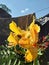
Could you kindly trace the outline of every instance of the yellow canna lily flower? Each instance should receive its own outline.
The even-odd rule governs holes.
[[[11,21],[13,22],[9,24],[9,26],[10,30],[14,32],[14,33],[11,32],[7,40],[9,41],[9,45],[14,46],[16,46],[18,44],[23,48],[27,49],[26,53],[25,54],[25,59],[27,62],[31,62],[36,59],[36,58],[38,54],[37,55],[38,51],[37,43],[38,41],[38,34],[40,31],[40,25],[39,27],[36,23],[35,25],[35,20],[32,20],[34,21],[30,24],[29,29],[30,30],[21,30],[21,28],[17,27],[16,23],[13,21]],[[18,36],[16,35],[21,35],[21,37],[22,38],[18,39]]]
[[[17,34],[15,35],[20,35],[21,34],[15,22],[13,20],[9,25],[10,30],[14,32],[15,33]]]
[[[17,41],[14,36],[12,32],[11,32],[8,38],[7,37],[7,41],[8,41],[10,46],[16,46],[17,45]]]

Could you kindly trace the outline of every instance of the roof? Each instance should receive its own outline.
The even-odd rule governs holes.
[[[49,17],[49,13],[47,14],[41,18]]]
[[[11,15],[1,8],[0,9],[0,18],[11,18]]]
[[[48,20],[49,22],[49,12],[48,14],[36,20],[38,22],[43,26],[46,22],[47,23]]]

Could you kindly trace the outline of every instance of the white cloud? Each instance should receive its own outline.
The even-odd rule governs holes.
[[[27,8],[23,10],[21,10],[21,13],[25,13],[26,12],[30,9]]]
[[[25,11],[26,10],[21,10],[21,13],[24,13]]]
[[[28,11],[30,9],[26,8],[25,11]]]

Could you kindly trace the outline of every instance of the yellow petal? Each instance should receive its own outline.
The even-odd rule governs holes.
[[[10,30],[14,32],[15,34],[16,32],[16,36],[17,35],[21,34],[15,22],[13,20],[9,25]]]
[[[29,29],[31,29],[33,27],[34,23],[34,21],[30,24]]]
[[[29,38],[30,36],[30,31],[26,31],[25,34],[25,38]]]
[[[32,62],[32,55],[28,49],[25,54],[25,61],[30,62]]]
[[[34,29],[31,29],[30,31],[31,35],[30,38],[33,42],[34,43],[36,39],[36,37],[35,39],[36,35]]]
[[[34,26],[34,28],[36,33],[39,33],[40,31],[40,25],[39,27],[36,23]]]
[[[30,44],[30,42],[28,38],[24,38],[24,37],[19,40],[19,45],[24,48],[28,48]]]
[[[25,55],[25,59],[27,62],[31,62],[35,60],[37,58],[38,54],[36,53],[38,53],[38,49],[34,47],[30,46],[30,48],[26,51]]]
[[[38,41],[38,34],[40,31],[40,26],[39,26],[36,24],[32,24],[32,26],[30,28],[31,37],[29,38],[32,38],[33,42],[33,43],[37,43]]]
[[[37,33],[36,32],[35,43],[37,43],[39,39],[39,34]]]
[[[29,32],[31,32],[30,41],[30,42],[35,43],[39,42],[38,41],[38,36],[39,38],[38,33],[36,33],[33,29]]]
[[[15,45],[13,46],[17,45],[17,41],[14,37],[12,33],[13,32],[11,32],[8,38],[7,37],[7,41],[11,44],[9,45]]]
[[[38,54],[38,48],[37,47],[33,47],[31,44],[29,50],[32,55],[32,60],[35,60],[37,58]]]
[[[35,23],[35,16],[33,16],[33,20],[29,27],[30,30],[34,25]]]

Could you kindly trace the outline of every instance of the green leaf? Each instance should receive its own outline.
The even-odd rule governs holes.
[[[38,55],[43,55],[42,51],[41,50],[40,48],[38,51]]]
[[[21,62],[19,61],[17,65],[20,65]]]
[[[25,54],[26,51],[27,50],[23,48],[18,45],[16,45],[16,50],[22,52],[20,53]]]
[[[14,65],[16,65],[17,59],[16,59],[13,64]]]
[[[5,43],[7,46],[9,42],[6,40],[5,39]]]
[[[4,65],[5,65],[5,63],[1,64]]]
[[[47,62],[47,65],[49,65],[49,62]]]
[[[38,58],[37,58],[33,61],[33,65],[40,65]]]
[[[10,58],[8,65],[11,65],[11,60]]]

